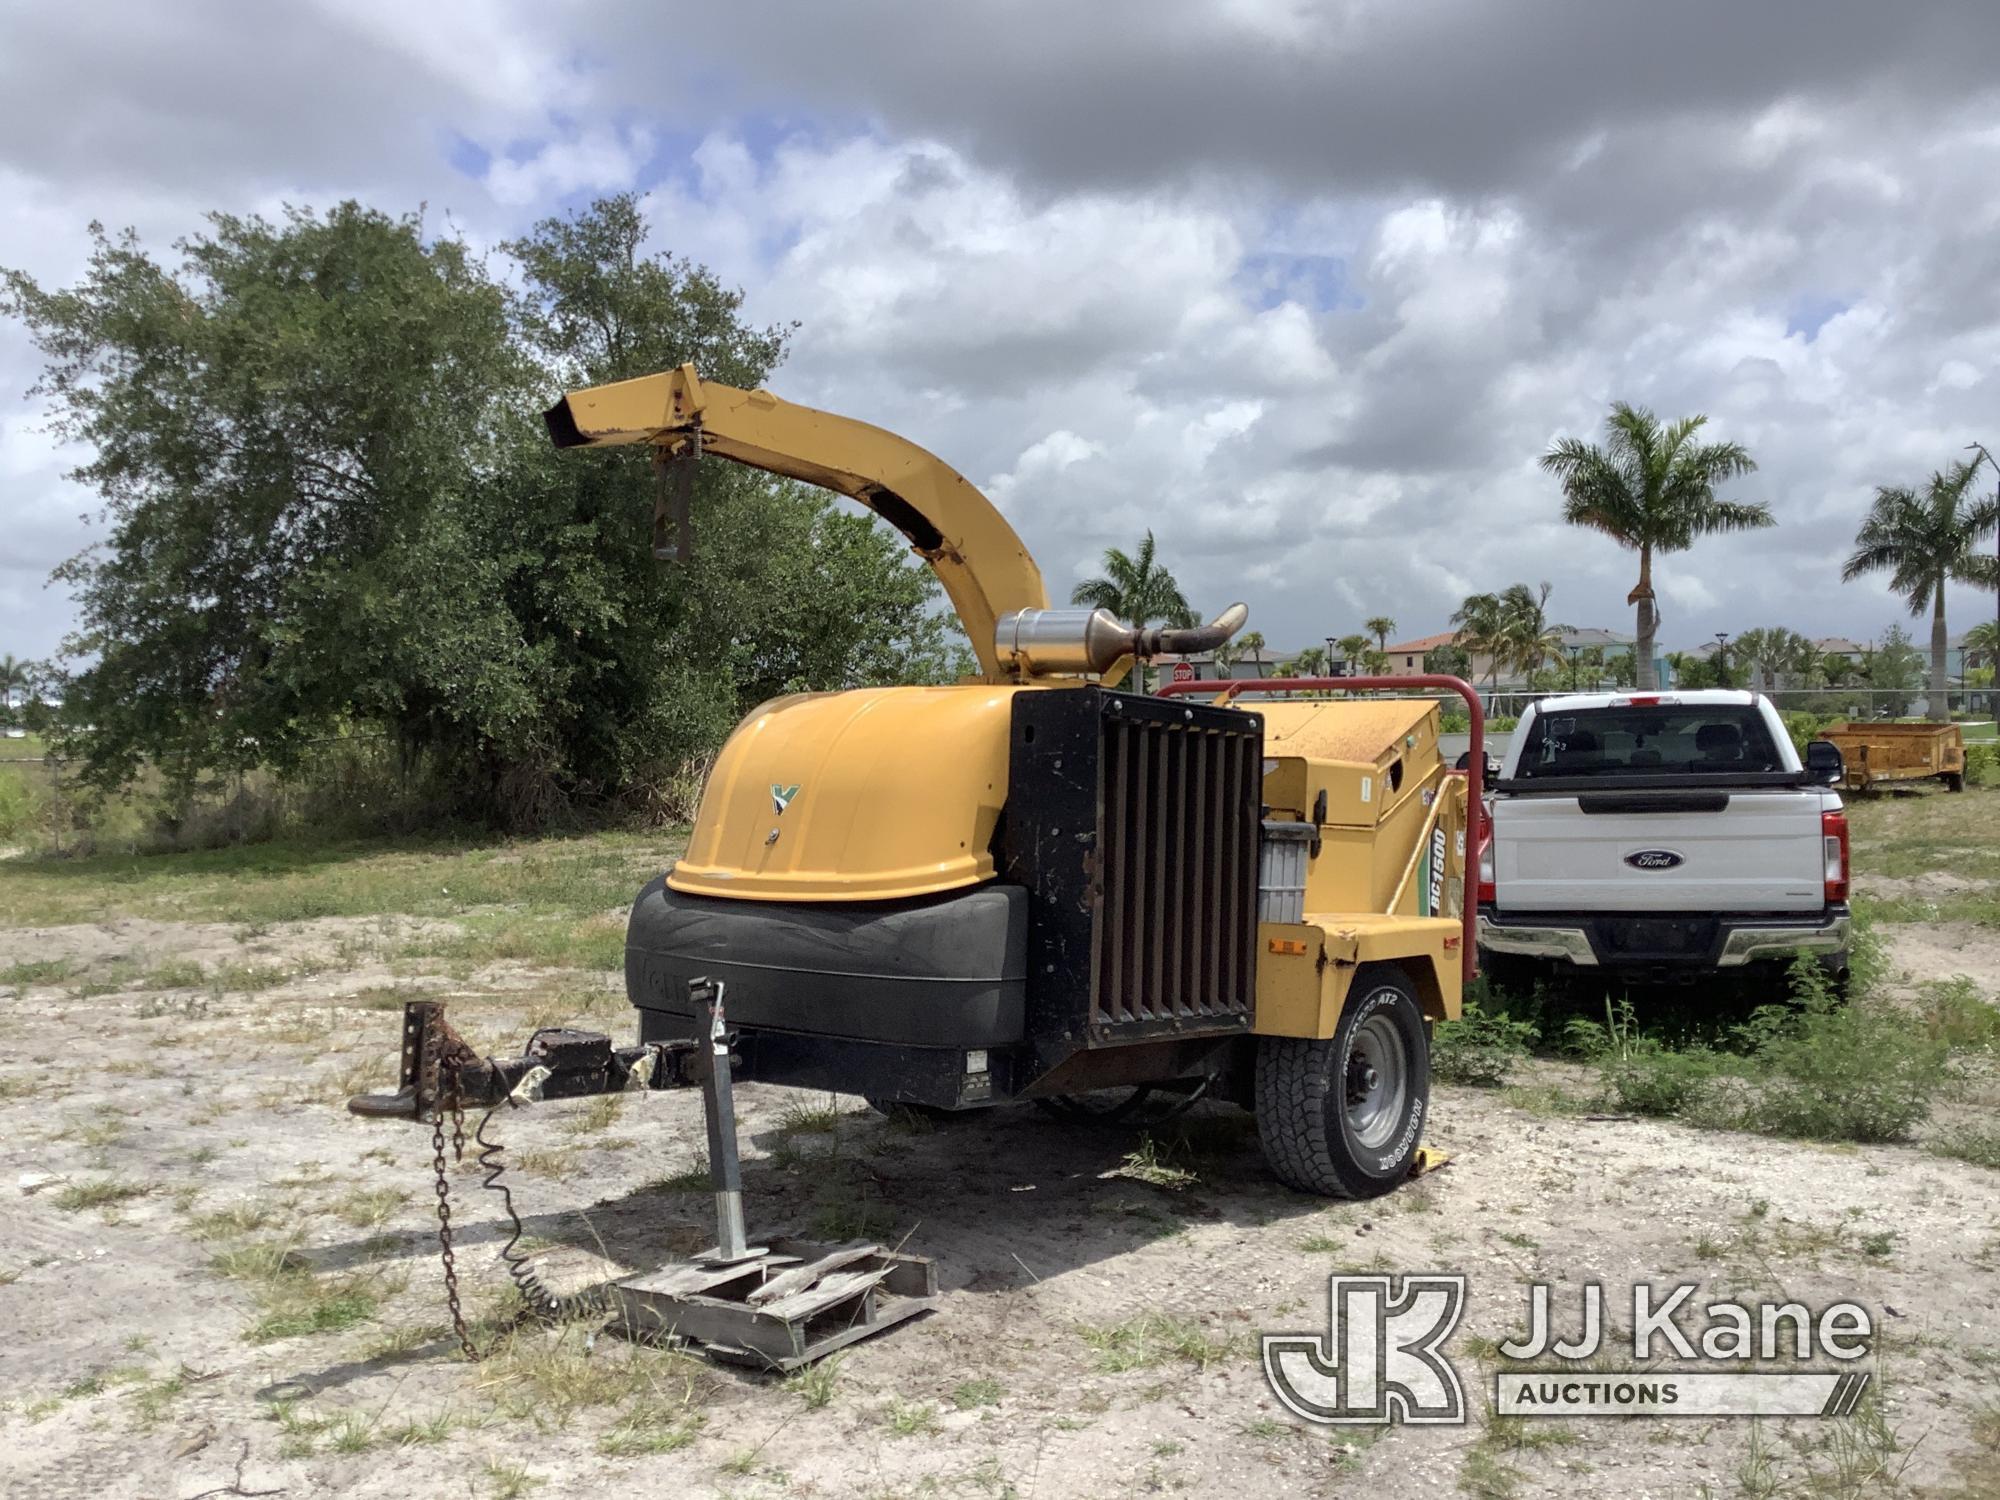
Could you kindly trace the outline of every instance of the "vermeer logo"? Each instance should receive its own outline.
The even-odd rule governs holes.
[[[782,815],[801,790],[801,784],[784,785],[773,783],[770,788],[775,814]]]

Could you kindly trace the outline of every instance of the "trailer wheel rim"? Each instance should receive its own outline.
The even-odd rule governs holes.
[[[1352,1137],[1362,1149],[1377,1150],[1388,1144],[1400,1126],[1406,1109],[1409,1087],[1409,1054],[1403,1034],[1390,1014],[1381,1011],[1361,1021],[1350,1040],[1345,1072],[1345,1119]]]

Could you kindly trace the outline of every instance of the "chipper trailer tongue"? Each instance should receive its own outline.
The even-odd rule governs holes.
[[[655,551],[692,566],[684,468],[703,456],[731,460],[849,495],[900,531],[936,573],[971,639],[980,673],[958,684],[801,693],[762,704],[739,725],[717,757],[683,859],[639,892],[627,928],[626,989],[640,1021],[635,1045],[568,1030],[538,1033],[522,1058],[481,1059],[459,1042],[435,1004],[406,1013],[401,1092],[354,1100],[356,1112],[431,1121],[439,1150],[441,1218],[448,1247],[442,1127],[458,1108],[627,1089],[704,1087],[718,1212],[717,1246],[704,1257],[612,1288],[629,1327],[686,1338],[722,1355],[790,1367],[930,1304],[936,1276],[928,1262],[867,1246],[751,1245],[744,1230],[730,1088],[744,1080],[860,1095],[877,1106],[957,1113],[1031,1099],[1083,1116],[1210,1096],[1252,1108],[1272,1171],[1297,1190],[1355,1199],[1385,1193],[1417,1169],[1428,1108],[1430,1028],[1456,1015],[1474,959],[1467,822],[1480,809],[1481,705],[1456,678],[1294,679],[1177,684],[1157,696],[1116,691],[1136,660],[1213,650],[1245,624],[1243,605],[1189,630],[1128,627],[1103,610],[1051,609],[1040,573],[1005,517],[963,477],[920,447],[872,426],[712,382],[688,367],[571,393],[546,414],[557,447],[652,444],[661,485]],[[1441,755],[1439,703],[1431,698],[1333,699],[1333,691],[1440,688],[1466,699],[1474,737],[1462,776]],[[531,1298],[546,1296],[518,1256],[508,1258]]]

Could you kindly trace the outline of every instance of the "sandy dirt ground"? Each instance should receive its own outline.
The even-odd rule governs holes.
[[[615,978],[504,968],[416,977],[392,956],[418,924],[374,920],[280,924],[249,934],[221,925],[141,922],[0,931],[0,964],[225,961],[318,968],[254,993],[26,984],[0,997],[0,1491],[10,1496],[675,1494],[761,1496],[1522,1495],[1985,1494],[1966,1466],[2000,1386],[2000,1174],[1908,1146],[1829,1147],[1536,1111],[1529,1093],[1439,1088],[1432,1137],[1452,1163],[1379,1202],[1328,1205],[1274,1183],[1241,1111],[1203,1104],[1185,1128],[1184,1181],[1130,1175],[1137,1131],[1084,1128],[1016,1108],[925,1132],[819,1097],[754,1086],[739,1092],[753,1228],[876,1235],[938,1260],[946,1293],[938,1312],[854,1349],[816,1382],[721,1371],[580,1327],[519,1332],[500,1359],[469,1365],[446,1336],[426,1130],[348,1116],[345,1095],[388,1080],[402,998],[442,994],[480,1044],[513,1052],[560,990],[600,1028],[629,1031]],[[1878,1422],[1650,1420],[1496,1423],[1485,1417],[1494,1341],[1522,1327],[1526,1283],[1539,1278],[1572,1310],[1579,1285],[1700,1282],[1708,1295],[1859,1301],[1878,1313]],[[708,1196],[686,1180],[702,1140],[699,1097],[664,1093],[606,1106],[582,1100],[513,1113],[497,1122],[536,1253],[570,1281],[659,1265],[712,1238]],[[1312,1428],[1287,1417],[1267,1388],[1254,1353],[1259,1332],[1324,1329],[1327,1275],[1366,1270],[1464,1272],[1470,1307],[1452,1345],[1478,1411],[1463,1428]],[[454,1171],[468,1307],[497,1306],[499,1213],[468,1163]],[[2000,975],[2000,933],[1894,928],[1893,956],[1920,974]],[[1529,1083],[1582,1086],[1579,1071],[1539,1062]]]

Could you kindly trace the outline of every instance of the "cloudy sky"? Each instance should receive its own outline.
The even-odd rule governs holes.
[[[1386,612],[1408,636],[1439,629],[1465,592],[1547,578],[1560,619],[1629,629],[1633,561],[1608,541],[1566,530],[1536,459],[1555,435],[1594,432],[1610,399],[1709,415],[1714,433],[1747,443],[1762,469],[1730,493],[1772,505],[1777,530],[1703,543],[1662,570],[1666,645],[1764,624],[1872,637],[1901,613],[1881,586],[1838,584],[1838,566],[1875,484],[1919,481],[1975,439],[2000,442],[2000,6],[1843,1],[1607,6],[1599,0],[1278,0],[780,4],[738,0],[676,33],[672,7],[626,0],[93,3],[32,2],[0,19],[0,258],[58,284],[80,272],[88,221],[134,226],[160,247],[213,208],[246,211],[349,197],[450,222],[482,244],[611,189],[648,192],[658,247],[705,261],[747,292],[753,318],[801,324],[777,391],[901,430],[947,458],[1005,508],[1059,594],[1150,526],[1199,609],[1243,597],[1273,644],[1302,645]],[[49,568],[91,540],[92,497],[69,484],[25,392],[37,360],[18,327],[0,328],[0,654],[48,654],[72,616]],[[1958,591],[1955,630],[1991,612],[1991,597]]]

